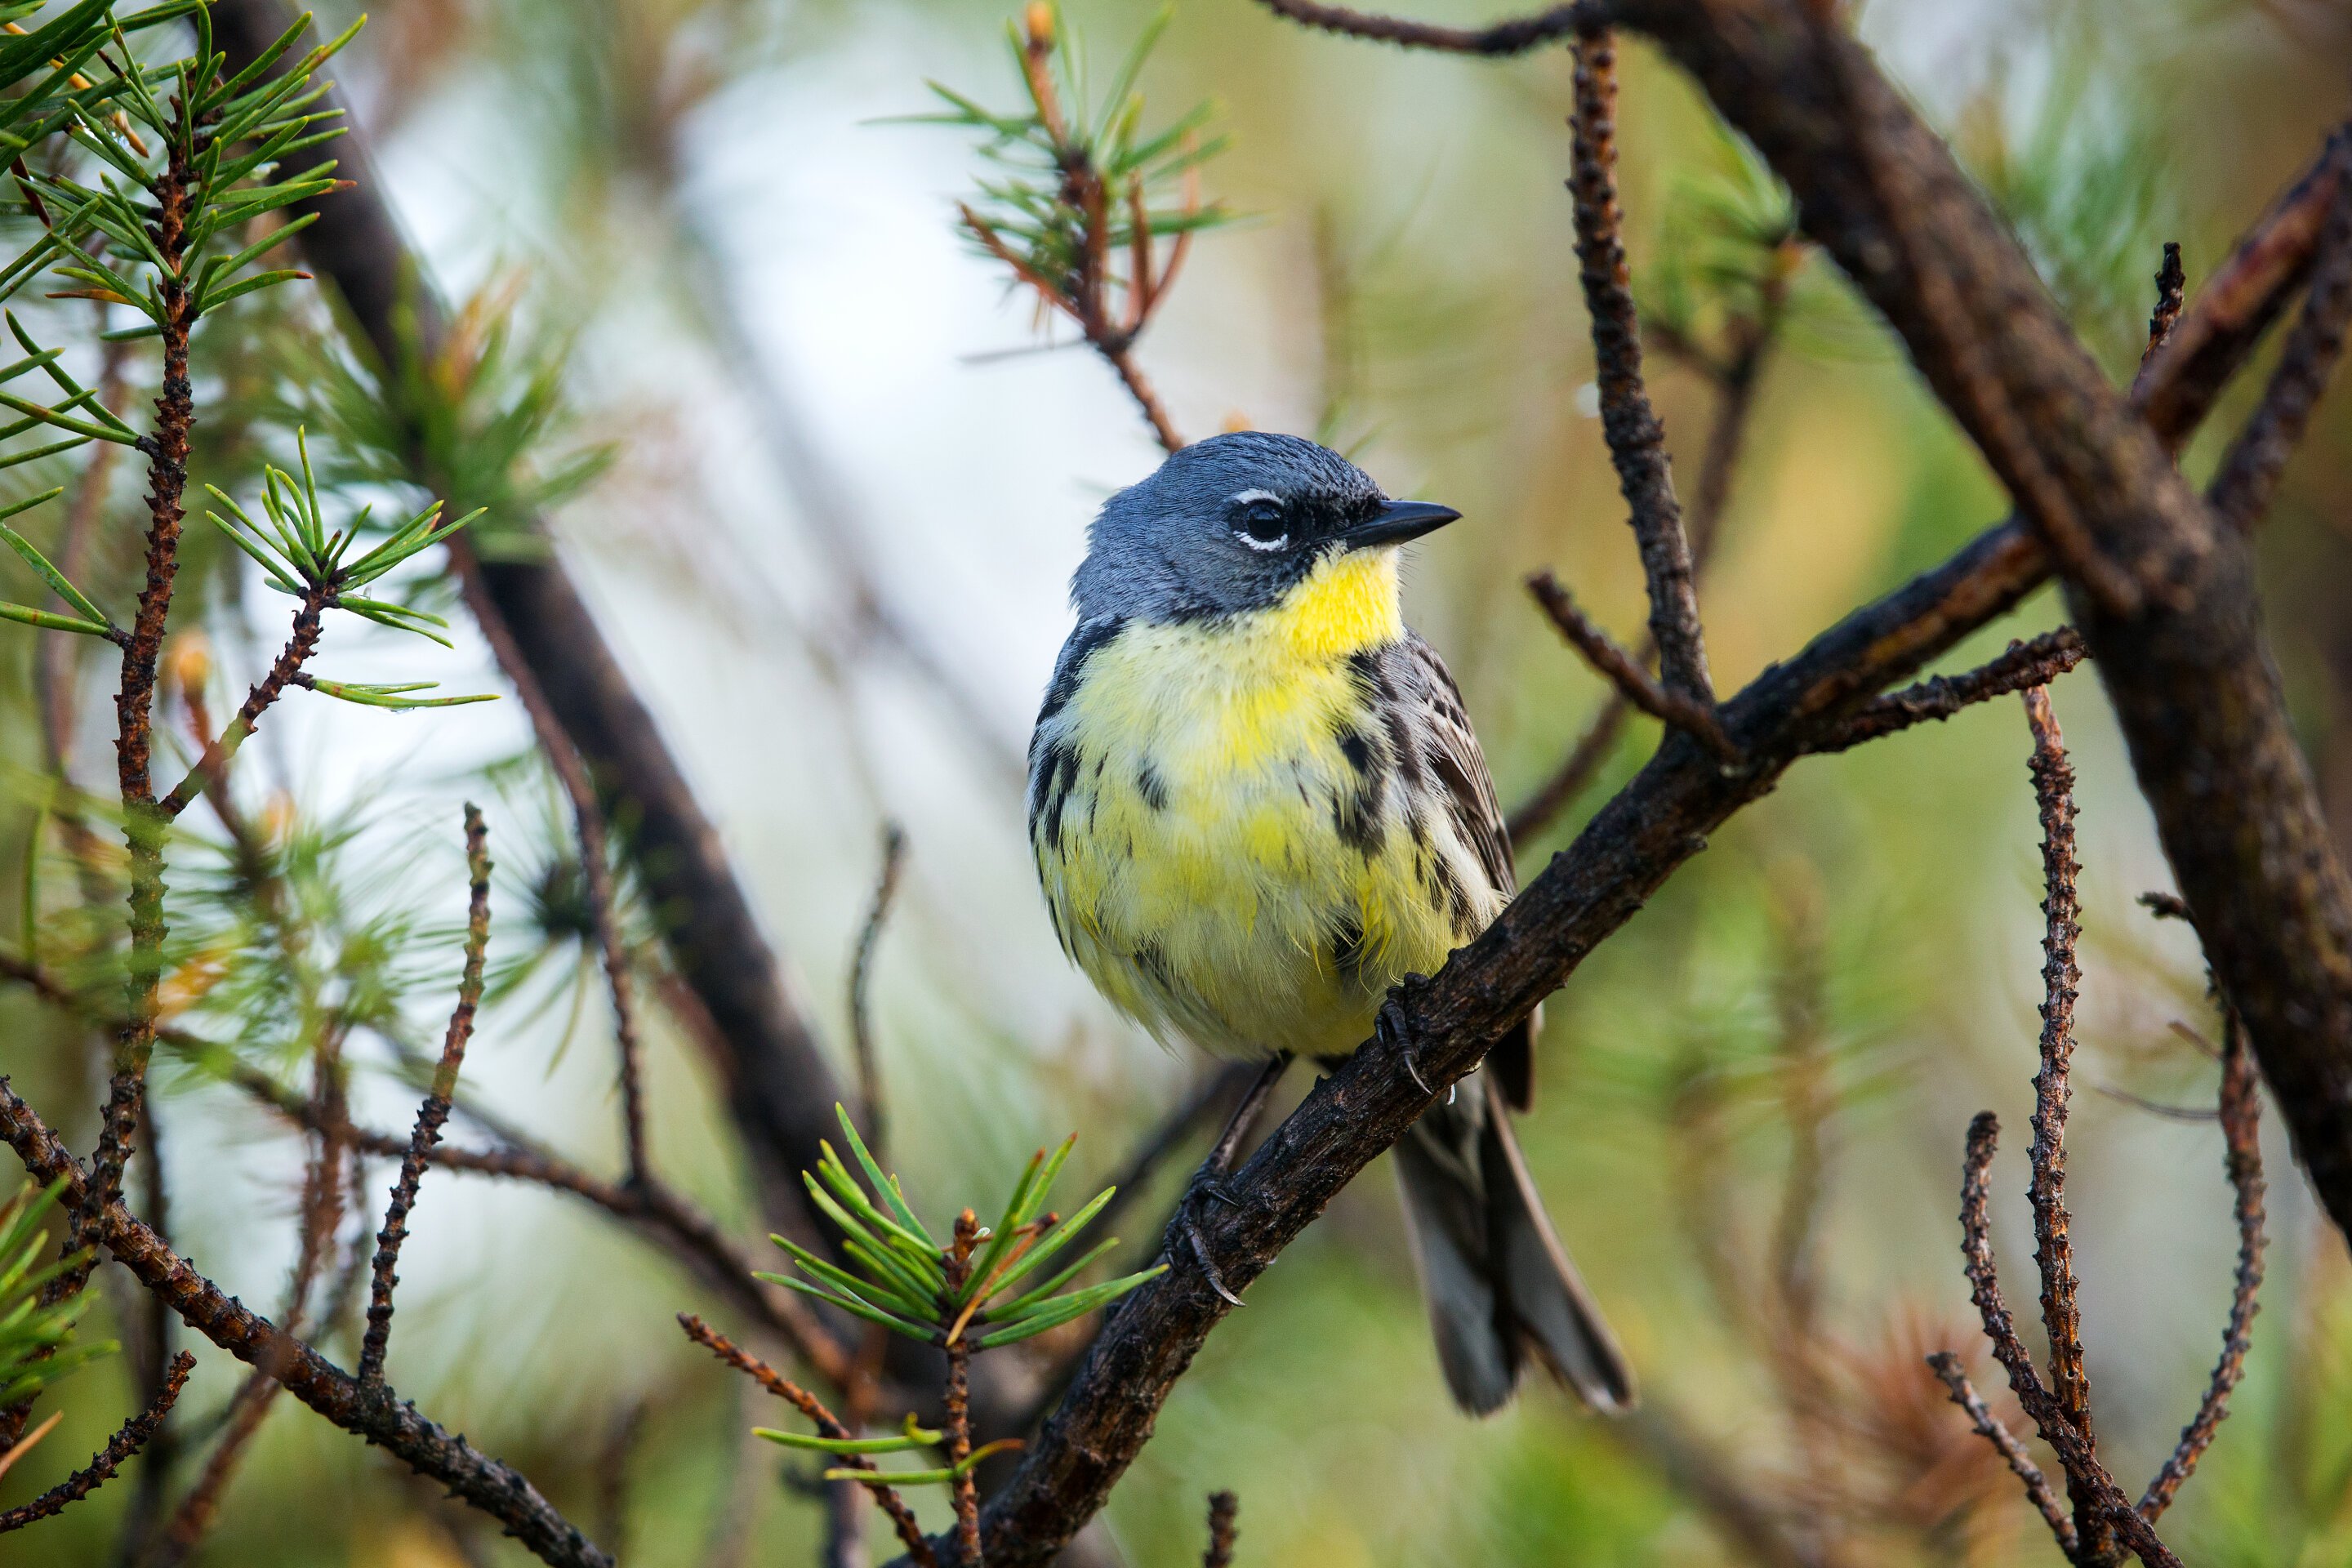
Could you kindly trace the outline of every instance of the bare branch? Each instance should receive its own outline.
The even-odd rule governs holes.
[[[2042,1284],[2041,1310],[2050,1343],[2050,1389],[2057,1417],[2080,1436],[2086,1447],[2095,1448],[2064,1187],[2074,1009],[2081,977],[2074,955],[2079,929],[2078,867],[2074,857],[2073,773],[2045,689],[2036,686],[2021,694],[2035,742],[2030,764],[2042,827],[2044,984],[2030,1192],[2036,1239],[2036,1263]],[[2095,1556],[2106,1551],[2108,1531],[2087,1479],[2069,1466],[2069,1489],[2083,1549]]]
[[[425,1164],[450,1111],[464,1056],[482,992],[489,917],[488,896],[491,864],[486,849],[487,830],[478,810],[469,804],[464,808],[470,893],[462,977],[432,1087],[422,1106],[390,1198],[373,1263],[368,1321],[357,1373],[362,1390],[381,1389],[393,1311],[397,1260]]]
[[[2301,443],[2312,414],[2342,352],[2347,322],[2352,322],[2352,185],[2341,184],[2321,237],[2304,309],[2289,336],[2263,397],[2227,452],[2208,491],[2208,501],[2221,517],[2242,531],[2254,527],[2267,512],[2287,459]],[[2334,139],[2339,165],[2352,168],[2352,131]]]
[[[1605,15],[1609,7],[1589,4],[1559,5],[1539,14],[1473,29],[1434,26],[1303,0],[1264,0],[1269,11],[1313,28],[1407,47],[1490,57],[1516,55],[1572,34],[1590,18]]]
[[[694,1314],[680,1313],[677,1320],[688,1336],[711,1351],[716,1356],[752,1378],[771,1394],[792,1405],[816,1426],[820,1436],[835,1439],[847,1439],[855,1435],[816,1398],[728,1340]],[[911,1559],[921,1568],[939,1568],[937,1557],[910,1510],[871,1462],[860,1455],[829,1456],[841,1461],[840,1467],[876,1472],[877,1479],[862,1482],[891,1520]]]
[[[2179,243],[2168,241],[2164,244],[2162,263],[2155,279],[2158,286],[2158,300],[2151,316],[2147,343],[2140,364],[2143,372],[2165,345],[2180,317],[2184,305],[2186,279]]]
[[[1990,1410],[1963,1371],[1959,1357],[1950,1351],[1939,1351],[1927,1357],[1928,1363],[1948,1387],[1952,1401],[1969,1415],[1976,1430],[1993,1446],[2024,1487],[2029,1499],[2046,1521],[2064,1555],[2072,1562],[2080,1549],[2076,1531],[2039,1467],[2032,1460],[2020,1439]]]
[[[862,1112],[867,1142],[877,1153],[885,1148],[886,1111],[870,1009],[871,972],[877,946],[898,890],[906,850],[906,835],[896,822],[886,825],[883,838],[883,861],[866,918],[856,942],[851,973],[849,1006]]]
[[[1723,729],[1711,705],[1652,679],[1639,663],[1587,617],[1548,570],[1529,577],[1528,586],[1559,631],[1631,705],[1671,726],[1695,735],[1725,762],[1738,762],[1741,753]]]
[[[1232,1568],[1237,1536],[1238,1499],[1232,1490],[1220,1490],[1211,1494],[1208,1500],[1209,1542],[1202,1559],[1203,1568]]]
[[[124,1424],[87,1466],[28,1503],[0,1513],[0,1534],[11,1532],[52,1516],[109,1481],[124,1461],[141,1450],[153,1435],[175,1403],[195,1360],[191,1353],[181,1351],[167,1369],[161,1392],[150,1405]]]
[[[1615,50],[1613,38],[1604,27],[1580,31],[1576,51],[1572,192],[1580,281],[1591,320],[1602,426],[1642,556],[1650,602],[1649,627],[1660,658],[1662,686],[1705,710],[1714,701],[1700,625],[1690,551],[1664,446],[1664,431],[1643,387],[1640,334],[1620,229],[1621,216],[1615,185]]]
[[[146,1289],[161,1296],[184,1322],[251,1366],[268,1367],[290,1394],[336,1426],[362,1436],[499,1521],[551,1568],[614,1568],[613,1562],[548,1503],[525,1477],[431,1421],[381,1384],[363,1390],[358,1380],[205,1279],[118,1201],[93,1210],[87,1203],[90,1181],[57,1135],[0,1079],[0,1141],[10,1144],[36,1180],[66,1183],[67,1196],[92,1215],[93,1237]]]
[[[2160,1518],[2192,1472],[2228,1412],[2228,1401],[2242,1373],[2263,1274],[2265,1191],[2260,1144],[2260,1089],[2242,1024],[2231,1014],[2226,1025],[2227,1041],[2221,1080],[2219,1118],[2224,1134],[2228,1173],[2235,1196],[2235,1215],[2240,1238],[2232,1299],[2221,1353],[2200,1406],[2137,1505],[2137,1512],[2151,1523]]]
[[[2002,655],[1974,669],[1948,677],[1937,677],[1874,700],[1860,708],[1843,727],[1824,738],[1813,750],[1831,753],[1927,721],[1948,720],[1966,707],[2000,696],[2045,685],[2088,658],[2088,650],[2074,628],[2062,627],[2025,642],[2013,642]]]
[[[1718,395],[1687,520],[1693,581],[1702,578],[1721,536],[1721,526],[1749,421],[1764,361],[1780,331],[1781,288],[1767,289],[1764,315],[1739,331],[1727,363],[1700,354],[1696,360],[1716,384]],[[1622,691],[1613,689],[1555,773],[1508,816],[1507,830],[1512,843],[1522,846],[1542,831],[1581,794],[1612,750],[1632,706]],[[1654,645],[1645,637],[1635,661],[1645,670],[1655,655]]]

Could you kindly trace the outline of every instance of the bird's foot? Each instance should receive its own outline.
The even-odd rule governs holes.
[[[1205,1242],[1199,1229],[1186,1217],[1179,1222],[1205,1279],[1214,1292],[1227,1303],[1238,1307],[1245,1303],[1226,1286],[1209,1254]]]
[[[1375,1016],[1375,1036],[1382,1044],[1397,1049],[1408,1074],[1423,1093],[1433,1096],[1436,1091],[1427,1083],[1416,1063],[1412,1046],[1395,1000],[1392,996],[1382,1004]]]

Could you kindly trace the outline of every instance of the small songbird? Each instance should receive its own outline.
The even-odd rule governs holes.
[[[1387,500],[1368,475],[1339,455],[1300,437],[1244,431],[1188,446],[1102,507],[1071,590],[1078,623],[1061,652],[1029,748],[1028,823],[1048,909],[1061,945],[1110,1002],[1166,1043],[1181,1037],[1219,1056],[1344,1058],[1370,1036],[1385,994],[1409,973],[1433,973],[1498,913],[1516,889],[1511,857],[1492,781],[1456,687],[1433,649],[1402,622],[1399,549],[1460,515],[1438,504]],[[1482,1415],[1506,1404],[1532,1357],[1599,1409],[1628,1408],[1633,1374],[1546,1216],[1509,1123],[1532,1092],[1532,1023],[1495,1046],[1485,1066],[1423,1115],[1395,1152],[1410,1232],[1446,1382],[1462,1407]]]

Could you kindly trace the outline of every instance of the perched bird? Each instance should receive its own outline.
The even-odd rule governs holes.
[[[1437,504],[1387,500],[1365,472],[1335,453],[1298,437],[1245,431],[1186,447],[1102,507],[1071,590],[1078,623],[1062,650],[1029,748],[1028,825],[1047,905],[1060,944],[1109,1001],[1165,1042],[1180,1037],[1223,1057],[1347,1056],[1369,1037],[1386,992],[1410,972],[1433,973],[1502,910],[1516,887],[1508,842],[1489,773],[1455,685],[1434,651],[1401,620],[1399,549],[1460,515]],[[1532,1089],[1532,1024],[1495,1046],[1485,1066],[1423,1115],[1396,1151],[1410,1232],[1445,1377],[1458,1404],[1481,1415],[1506,1404],[1532,1357],[1599,1409],[1631,1405],[1633,1374],[1545,1215],[1509,1122]]]

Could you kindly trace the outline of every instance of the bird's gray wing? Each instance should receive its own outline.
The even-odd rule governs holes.
[[[1473,848],[1493,888],[1507,897],[1517,890],[1508,832],[1493,781],[1457,686],[1436,650],[1416,633],[1408,632],[1402,647],[1402,686],[1423,717],[1419,727],[1426,749],[1422,761],[1442,787],[1440,795],[1462,840]],[[1524,1110],[1532,1101],[1534,1017],[1493,1046],[1486,1062],[1510,1106]]]
[[[1405,689],[1421,712],[1427,748],[1423,759],[1444,787],[1444,797],[1454,824],[1463,840],[1474,848],[1493,889],[1507,896],[1517,889],[1507,830],[1489,771],[1458,688],[1434,648],[1416,633],[1408,633],[1403,644]]]

